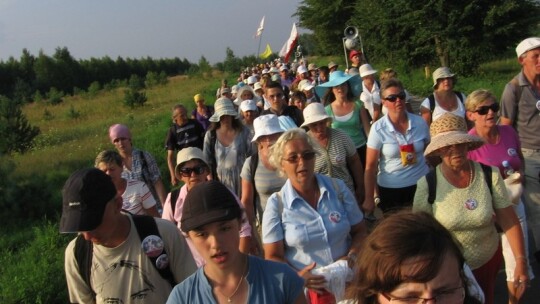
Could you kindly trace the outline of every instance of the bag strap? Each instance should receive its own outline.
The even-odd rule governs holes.
[[[175,209],[177,200],[179,196],[180,188],[178,188],[170,192],[170,198],[171,208],[173,216],[174,218]],[[174,222],[175,226],[177,223],[175,220]]]
[[[432,94],[428,96],[429,103],[430,107],[430,110],[431,114],[432,114],[435,108],[435,99],[434,94]],[[459,100],[463,105],[464,101],[463,95],[462,93],[458,91],[454,91],[454,93],[458,98]]]
[[[91,271],[91,266],[93,255],[93,245],[91,241],[85,240],[83,236],[79,235],[76,240],[74,251],[74,255],[78,266],[79,273],[91,291],[93,297],[95,300],[96,294],[92,288],[90,279]],[[144,215],[131,215],[141,242],[149,235],[155,235],[161,238],[155,219],[153,217]],[[156,262],[159,257],[151,257],[147,255],[153,265],[162,277],[164,279],[168,281],[173,288],[177,284],[170,269],[170,263],[166,268],[162,269],[158,268]],[[167,253],[164,247],[163,249],[162,255]]]
[[[253,196],[252,200],[254,205],[255,217],[256,219],[257,217],[257,213],[261,215],[260,219],[262,222],[262,214],[264,210],[262,210],[262,205],[261,207],[260,200],[257,204],[258,193],[255,181],[255,174],[258,167],[259,157],[258,153],[256,150],[251,156],[249,166],[250,166],[251,178],[251,182],[253,186]]]
[[[217,166],[215,154],[215,147],[217,140],[217,135],[215,130],[210,130],[210,143],[209,148],[211,164],[211,170],[212,176],[214,180],[219,181],[217,174]]]
[[[428,202],[431,206],[433,204],[436,198],[436,187],[437,183],[436,176],[436,168],[432,168],[425,177],[428,187]],[[489,190],[490,194],[493,195],[492,176],[492,170],[491,166],[486,165],[482,163],[480,163],[482,169],[484,174],[485,180]]]

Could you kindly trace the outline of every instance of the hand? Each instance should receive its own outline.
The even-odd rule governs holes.
[[[316,264],[314,261],[313,263],[307,266],[303,269],[298,272],[298,275],[304,278],[304,285],[306,288],[315,290],[317,293],[321,293],[325,290],[326,286],[326,282],[327,282],[324,276],[320,275],[315,275],[310,272],[311,270],[315,268]]]
[[[176,186],[178,184],[178,180],[176,178],[174,174],[172,175],[171,176],[171,184],[172,186]]]
[[[375,209],[374,198],[372,197],[366,197],[362,205],[362,209],[365,215],[373,213],[374,209]]]

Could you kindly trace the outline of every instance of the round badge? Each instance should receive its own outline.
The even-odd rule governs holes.
[[[334,222],[335,223],[339,223],[341,219],[341,215],[340,213],[336,211],[332,211],[331,213],[330,211],[329,217],[330,221]]]
[[[407,153],[406,156],[407,161],[409,162],[413,160],[415,155],[412,153]]]
[[[142,241],[141,245],[143,250],[147,256],[151,257],[155,257],[159,256],[162,252],[164,247],[164,243],[162,239],[159,237],[155,235],[149,235]]]
[[[539,99],[536,103],[536,107],[540,112],[540,101]]]
[[[478,204],[476,200],[472,198],[465,201],[465,208],[469,210],[475,210],[477,208]]]
[[[156,260],[155,264],[158,269],[164,269],[169,266],[169,262],[167,254],[161,254]]]
[[[509,148],[507,151],[508,155],[512,157],[514,157],[518,155],[516,149],[514,148]]]

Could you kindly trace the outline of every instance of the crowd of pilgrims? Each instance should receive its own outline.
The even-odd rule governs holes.
[[[361,303],[416,303],[425,300],[412,291],[401,297],[396,277],[393,285],[362,271],[378,272],[364,259],[391,259],[390,248],[404,259],[411,258],[410,252],[400,252],[407,242],[416,243],[412,233],[423,235],[421,224],[448,237],[452,249],[443,249],[449,261],[457,260],[458,269],[444,270],[443,263],[423,265],[433,267],[430,273],[415,273],[420,283],[435,280],[445,271],[455,271],[457,280],[453,286],[446,286],[429,299],[463,301],[471,303],[493,303],[496,276],[504,261],[510,299],[519,300],[533,274],[528,261],[527,229],[520,185],[524,177],[520,138],[513,127],[498,123],[500,104],[491,92],[481,89],[465,94],[454,89],[458,78],[449,67],[439,67],[432,73],[433,93],[424,99],[409,93],[392,67],[379,72],[364,61],[361,52],[350,51],[350,66],[343,68],[332,62],[322,67],[302,61],[286,64],[278,60],[244,69],[231,86],[225,78],[210,101],[201,94],[194,95],[194,107],[179,103],[172,108],[172,123],[165,140],[170,181],[174,190],[166,194],[165,182],[152,155],[133,146],[137,139],[124,124],[110,126],[109,136],[116,149],[101,152],[95,160],[95,166],[109,175],[123,198],[123,210],[167,219],[176,225],[189,246],[198,268],[210,263],[187,231],[181,227],[184,204],[191,190],[210,180],[219,181],[230,193],[242,211],[237,229],[239,233],[238,251],[244,254],[287,264],[304,281],[301,285],[309,301],[323,303],[330,293],[336,301],[353,296]],[[337,270],[344,260],[353,273],[345,284],[335,284],[336,277],[346,277],[346,271],[336,275],[324,274],[324,269]],[[430,253],[429,236],[422,236],[421,250]],[[181,294],[175,289],[168,301],[174,303]],[[441,258],[431,255],[430,263]],[[393,237],[395,242],[383,243]],[[344,285],[350,287],[345,295]],[[408,221],[407,228],[399,228]]]

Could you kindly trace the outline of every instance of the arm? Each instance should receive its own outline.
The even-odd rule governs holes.
[[[241,202],[246,212],[249,221],[252,226],[252,228],[255,221],[255,212],[253,198],[253,186],[251,182],[243,178],[241,180],[241,187],[242,191]]]
[[[166,193],[164,185],[160,177],[154,184],[155,189],[159,198],[160,202],[165,202],[166,197]]]
[[[272,243],[266,243],[263,245],[264,249],[264,256],[266,260],[271,260],[283,263],[288,263],[285,259],[284,246],[284,240],[282,240]]]
[[[514,283],[523,282],[528,282],[529,279],[527,269],[528,262],[527,257],[527,252],[525,252],[523,234],[519,221],[512,206],[500,209],[495,209],[496,219],[497,222],[503,230],[507,238],[515,258],[516,266],[514,273]]]
[[[370,128],[371,126],[369,120],[368,113],[367,115],[367,110],[362,106],[359,111],[360,118],[363,128],[365,132],[366,136],[368,136],[370,132]]]
[[[152,207],[145,209],[145,213],[150,216],[159,218],[161,217],[156,206],[157,205],[153,205]]]
[[[378,120],[380,118],[381,114],[381,105],[376,103],[373,103],[373,114],[372,121],[374,122]]]
[[[364,202],[362,206],[363,210],[374,210],[375,207],[374,202],[374,194],[376,185],[377,171],[377,167],[379,159],[379,150],[368,147],[366,153],[366,167],[364,175],[365,197]]]
[[[175,175],[175,167],[174,154],[174,150],[167,150],[167,161],[168,167],[170,174],[171,185],[176,186],[178,182]]]
[[[428,109],[422,106],[420,106],[420,116],[425,120],[428,125],[428,127],[431,123],[431,119],[432,119],[431,115],[431,111]]]
[[[364,184],[364,172],[362,164],[357,153],[352,156],[347,158],[347,165],[348,169],[352,176],[355,184],[355,196],[357,201],[359,205],[363,202],[365,198],[364,191],[365,191]],[[370,213],[374,210],[362,210],[366,213]]]

